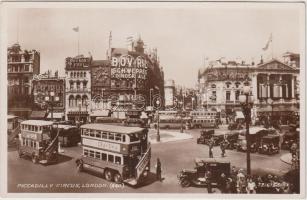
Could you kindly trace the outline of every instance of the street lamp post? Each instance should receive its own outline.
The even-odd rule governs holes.
[[[45,101],[49,103],[51,107],[51,119],[53,122],[53,110],[54,102],[55,102],[59,101],[59,97],[57,95],[55,98],[55,94],[53,91],[51,92],[50,93],[51,98],[49,100],[49,96],[47,96],[45,97]]]
[[[242,108],[245,117],[246,127],[246,138],[247,148],[246,152],[247,170],[247,175],[250,175],[251,173],[251,169],[250,150],[250,141],[249,128],[251,120],[251,110],[253,102],[252,101],[252,97],[250,94],[251,90],[250,86],[246,85],[245,85],[242,92],[243,94],[239,96],[239,98]]]
[[[271,113],[270,122],[270,126],[273,126],[273,107],[274,101],[272,99],[268,99],[267,101],[268,105],[269,103],[271,107]]]
[[[160,101],[158,100],[156,101],[157,107],[157,136],[156,141],[159,142],[160,142],[160,126],[159,111]]]
[[[181,110],[180,114],[181,122],[180,132],[183,133],[183,117],[182,119],[183,111],[183,107],[182,109],[183,102],[181,101],[179,102],[180,106],[180,112]]]
[[[152,105],[152,93],[153,89],[151,87],[150,89],[150,108]]]

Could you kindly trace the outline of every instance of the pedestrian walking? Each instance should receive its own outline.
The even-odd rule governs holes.
[[[210,170],[209,169],[205,171],[207,172],[205,174],[207,189],[208,193],[213,193],[212,186],[212,182],[211,177],[212,179],[212,174]]]
[[[256,183],[251,179],[253,178],[249,178],[248,181],[247,185],[246,190],[248,194],[255,194],[256,192]]]
[[[228,139],[224,139],[220,144],[220,148],[222,153],[221,154],[222,157],[225,157],[226,149],[226,148],[229,143],[227,140]]]
[[[209,157],[212,158],[213,158],[213,154],[214,140],[212,136],[209,142]]]
[[[219,188],[222,194],[223,193],[228,193],[226,191],[227,179],[226,175],[223,173],[222,173],[219,180]]]
[[[246,186],[246,178],[244,174],[243,173],[243,169],[240,169],[237,175],[237,192],[240,193],[244,193],[244,190]]]
[[[162,181],[162,169],[161,162],[159,158],[157,158],[157,162],[155,168],[156,166],[156,179],[160,181],[161,183]]]

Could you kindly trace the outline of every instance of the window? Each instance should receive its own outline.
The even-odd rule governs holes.
[[[84,129],[83,133],[85,136],[89,136],[89,131],[86,129]]]
[[[114,156],[112,155],[108,155],[108,161],[113,163],[114,161]]]
[[[101,153],[99,152],[95,152],[95,158],[97,159],[101,159]]]
[[[240,91],[238,89],[235,93],[235,100],[238,101],[239,99]]]
[[[106,161],[107,159],[107,154],[103,153],[101,153],[101,160]]]
[[[230,99],[230,95],[231,95],[230,91],[226,91],[226,100],[229,101]]]
[[[123,135],[122,138],[122,142],[125,142],[126,140],[126,135]]]
[[[91,137],[95,137],[95,134],[93,130],[90,130],[90,135]]]
[[[121,164],[121,157],[117,156],[115,156],[115,163],[117,164]]]
[[[107,139],[107,133],[106,132],[102,132],[102,139]]]
[[[97,138],[101,138],[101,132],[100,131],[96,131],[96,134],[95,134]]]
[[[115,140],[117,141],[121,141],[121,134],[115,134]]]
[[[35,126],[35,132],[38,132],[38,128],[39,127]]]
[[[94,151],[92,150],[89,151],[89,156],[93,158],[94,158]]]
[[[24,65],[24,71],[28,72],[29,70],[29,65]]]
[[[107,139],[114,140],[114,133],[109,133],[109,138]]]
[[[84,149],[84,156],[88,156],[88,150],[86,149]]]

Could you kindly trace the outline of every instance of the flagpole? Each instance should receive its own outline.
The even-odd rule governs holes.
[[[271,40],[272,46],[271,51],[272,55],[272,59],[274,59],[273,48],[274,48],[273,43],[273,34],[271,32]]]
[[[80,33],[78,29],[78,54],[77,54],[79,57],[79,46],[80,34]]]

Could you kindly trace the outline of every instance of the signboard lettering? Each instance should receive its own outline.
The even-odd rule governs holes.
[[[85,145],[94,147],[104,149],[113,151],[118,152],[120,152],[120,144],[118,144],[107,142],[95,140],[90,139],[86,138],[83,138],[83,144]]]

